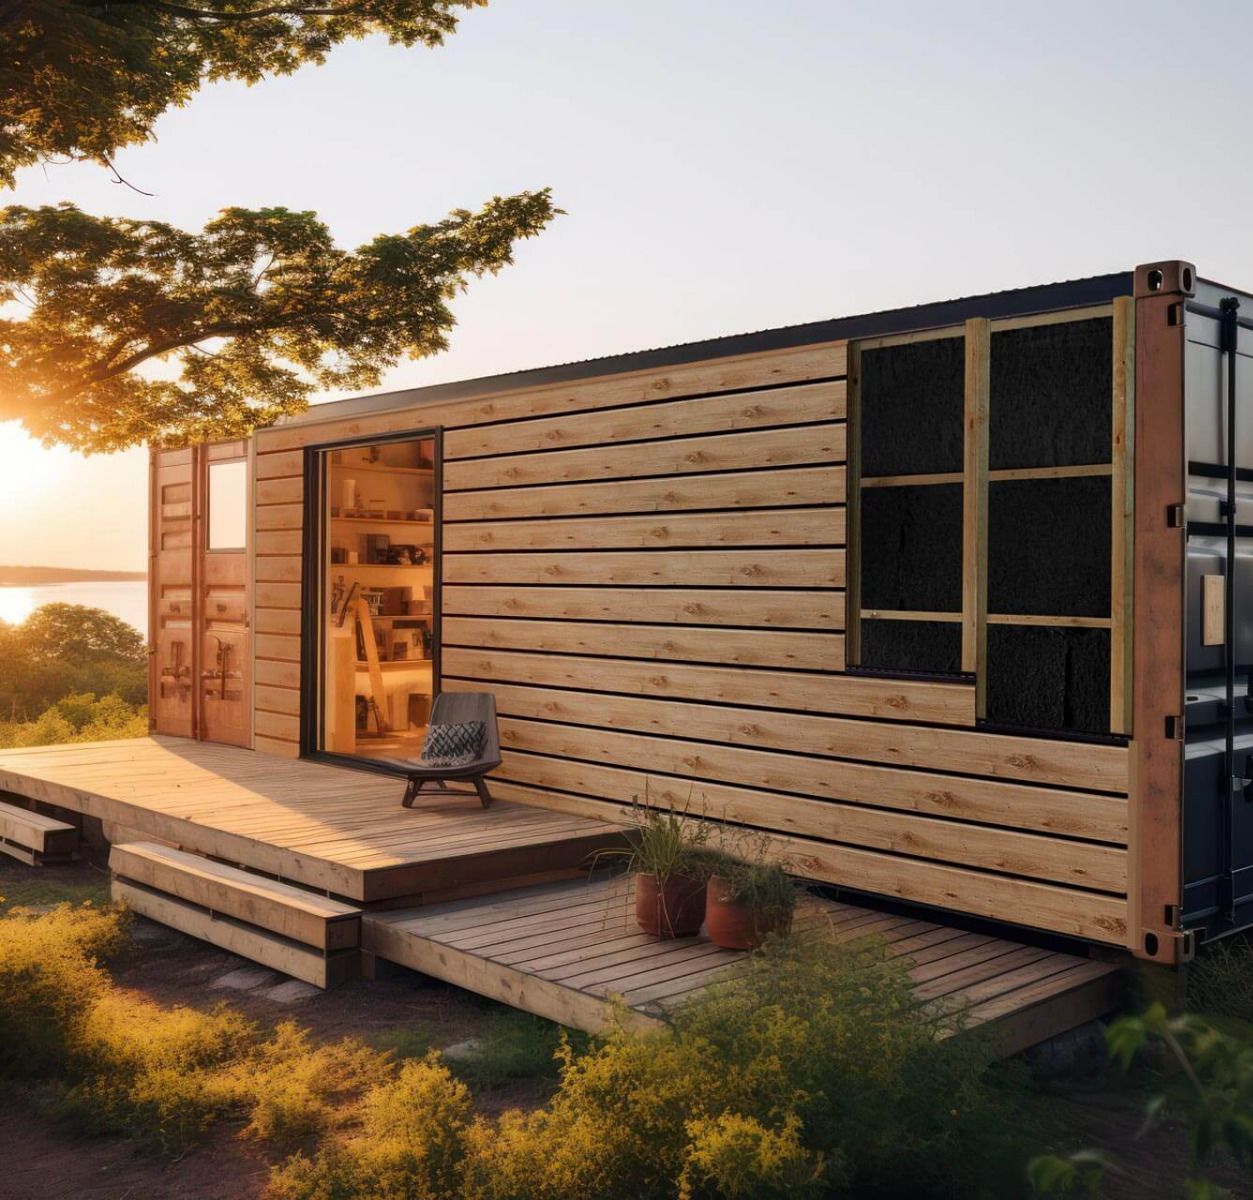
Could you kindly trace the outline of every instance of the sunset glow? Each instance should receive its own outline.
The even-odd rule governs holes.
[[[75,459],[72,453],[65,449],[47,450],[38,442],[27,435],[17,421],[0,425],[0,503],[7,508],[6,517],[12,516],[13,506],[45,499],[52,493]]]

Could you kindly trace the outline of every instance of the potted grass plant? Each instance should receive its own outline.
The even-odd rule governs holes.
[[[709,872],[708,827],[702,822],[688,817],[685,811],[652,807],[646,804],[637,815],[637,825],[630,835],[631,847],[622,853],[633,876],[636,921],[644,931],[660,938],[691,936],[699,932],[705,918],[706,886]]]
[[[749,859],[722,854],[711,867],[706,890],[706,922],[708,935],[713,943],[727,949],[749,950],[757,948],[771,935],[787,933],[790,929],[797,898],[796,886],[781,862],[767,860],[763,848]]]

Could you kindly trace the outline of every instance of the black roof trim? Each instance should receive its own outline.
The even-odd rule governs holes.
[[[1133,293],[1133,272],[1122,272],[1071,281],[1042,285],[736,335],[510,373],[349,398],[311,406],[305,413],[281,423],[285,425],[318,422],[433,403],[450,402],[479,396],[634,371],[660,369],[707,360],[793,348],[830,341],[873,337],[931,329],[962,323],[973,316],[999,319],[1102,304]]]

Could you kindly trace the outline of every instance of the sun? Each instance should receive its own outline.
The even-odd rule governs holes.
[[[17,421],[0,424],[0,502],[10,514],[25,501],[45,494],[59,482],[71,461],[73,453],[63,448],[48,450],[28,435]]]

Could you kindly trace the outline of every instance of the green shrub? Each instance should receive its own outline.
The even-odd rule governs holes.
[[[754,1118],[728,1113],[714,1118],[704,1118],[688,1123],[687,1132],[690,1140],[679,1190],[680,1200],[695,1200],[699,1197],[726,1197],[730,1200],[816,1200],[828,1192],[824,1181],[832,1174],[822,1155],[806,1150],[801,1141],[800,1120],[791,1116],[780,1130],[769,1130]]]
[[[273,1035],[237,1064],[231,1075],[231,1089],[238,1101],[247,1106],[250,1117],[245,1133],[285,1148],[310,1138],[322,1135],[342,1122],[354,1103],[371,1087],[388,1078],[392,1071],[390,1057],[354,1039],[314,1046],[306,1030],[289,1021],[278,1025]]]
[[[119,911],[86,905],[75,907],[64,905],[44,914],[13,908],[0,921],[0,1075],[24,1078],[50,1077],[63,1071],[92,1007],[111,985],[97,960],[120,949],[124,941],[124,917]]]
[[[1202,946],[1195,959],[1186,969],[1188,1007],[1195,1011],[1253,1023],[1253,941],[1246,933]]]
[[[312,1159],[298,1154],[273,1173],[267,1195],[274,1200],[363,1200],[367,1197],[393,1200],[453,1200],[461,1196],[461,1168],[466,1152],[466,1139],[473,1122],[473,1107],[469,1090],[455,1079],[434,1054],[425,1059],[406,1063],[391,1080],[372,1091],[363,1104],[362,1133],[344,1144],[332,1144]]]
[[[110,990],[99,996],[84,1018],[71,1061],[72,1076],[77,1080],[65,1094],[63,1110],[93,1132],[107,1131],[157,1139],[166,1149],[179,1149],[204,1133],[215,1119],[241,1104],[236,1078],[225,1069],[246,1054],[256,1040],[256,1027],[240,1015],[221,1007],[208,1013],[185,1007],[164,1009],[125,992]]]

